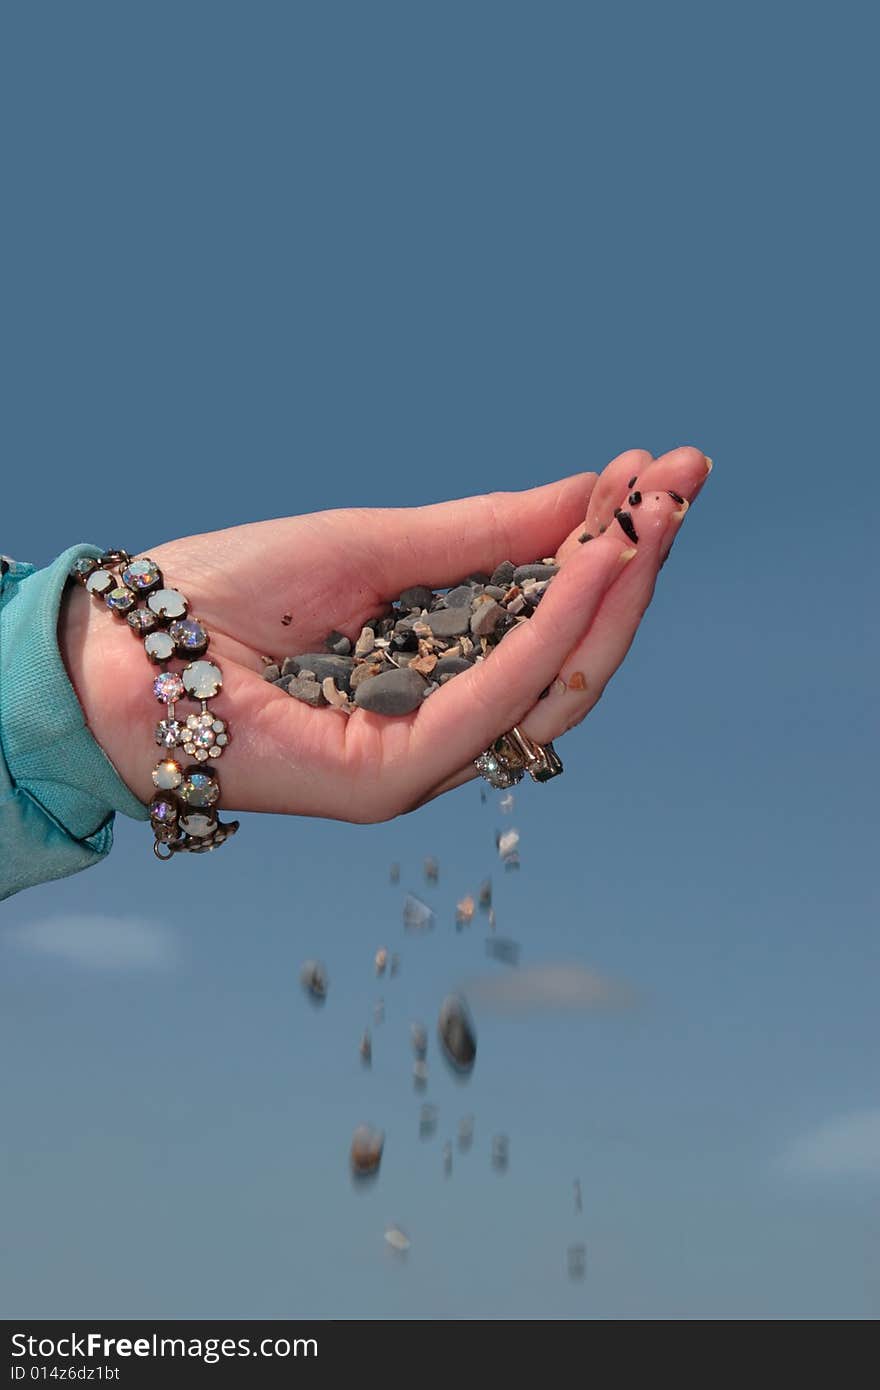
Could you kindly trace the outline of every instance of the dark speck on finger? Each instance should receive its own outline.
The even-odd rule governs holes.
[[[549,693],[551,688],[550,684],[539,693],[538,700],[545,698]]]
[[[628,504],[631,506],[637,506],[641,504],[642,498],[640,491],[633,491],[628,499]]]
[[[581,544],[585,543],[589,541],[594,538],[592,534],[586,531],[580,535],[578,539]]]
[[[599,534],[603,534],[605,533],[607,529],[607,525],[601,525],[599,529]]]
[[[675,490],[668,490],[668,494],[673,501],[680,505],[683,505],[685,498]]]
[[[629,513],[618,509],[615,513],[616,518],[624,533],[633,543],[638,543],[638,534]]]
[[[633,487],[637,480],[637,475],[635,475],[627,482],[627,488],[630,489]]]

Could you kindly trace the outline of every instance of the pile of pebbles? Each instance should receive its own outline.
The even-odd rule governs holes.
[[[392,605],[392,612],[367,622],[355,642],[335,630],[325,638],[325,651],[292,655],[265,667],[262,678],[312,707],[334,707],[348,714],[359,708],[383,716],[406,716],[443,684],[482,661],[510,630],[533,614],[559,566],[550,558],[539,562],[517,566],[506,560],[490,575],[476,574],[452,588],[438,592],[424,585],[407,588]]]

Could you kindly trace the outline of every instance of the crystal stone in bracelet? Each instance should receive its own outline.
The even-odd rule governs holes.
[[[163,582],[160,570],[152,560],[146,559],[131,562],[122,569],[122,581],[129,587],[138,591],[143,594],[161,587]]]
[[[102,566],[91,571],[85,578],[85,587],[91,595],[103,596],[116,586],[116,580],[111,571]]]
[[[175,643],[169,632],[165,630],[159,629],[146,634],[144,641],[144,650],[149,659],[156,664],[162,664],[170,660],[175,654]]]
[[[208,635],[204,628],[199,621],[193,618],[173,620],[167,630],[175,645],[177,655],[188,658],[202,655],[207,648],[209,641]]]
[[[177,590],[168,588],[162,588],[152,592],[148,595],[147,602],[149,609],[160,618],[168,620],[181,619],[187,615],[188,605],[186,598]]]
[[[139,608],[127,614],[127,621],[135,636],[144,637],[157,629],[159,624],[159,618],[146,608]]]
[[[111,589],[105,596],[105,602],[112,611],[120,615],[125,615],[135,608],[138,601],[137,595],[126,586],[118,586]]]

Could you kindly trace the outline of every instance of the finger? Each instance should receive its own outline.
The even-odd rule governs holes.
[[[625,658],[643,616],[652,598],[658,572],[668,547],[675,538],[687,508],[686,503],[679,507],[665,492],[645,494],[640,515],[640,539],[636,558],[605,598],[588,633],[567,656],[545,699],[538,701],[522,722],[523,729],[538,742],[552,740],[583,720],[600,698],[606,686]]]
[[[490,656],[434,693],[413,718],[408,754],[413,794],[420,794],[472,760],[532,708],[541,690],[554,679],[564,659],[589,628],[607,591],[616,583],[634,551],[610,535],[590,547],[583,548],[580,555],[552,580],[534,616],[513,628]]]
[[[578,545],[586,543],[613,523],[615,510],[621,510],[629,516],[638,535],[638,511],[642,497],[651,491],[669,491],[691,502],[697,497],[707,477],[712,464],[701,451],[691,448],[679,448],[655,459],[644,453],[645,463],[640,470],[623,478],[623,469],[617,469],[618,492],[614,493],[606,480],[607,468],[601,476],[591,498],[587,524],[571,533],[557,552],[557,559],[562,565],[575,553]],[[597,503],[596,494],[601,486],[602,496]],[[636,450],[627,457],[634,458]]]
[[[671,490],[684,499],[681,505],[672,497],[671,525],[667,524],[657,544],[655,522],[642,523],[646,544],[639,544],[639,556],[605,598],[586,636],[567,658],[544,699],[537,702],[519,725],[529,736],[542,743],[551,741],[582,721],[599,700],[605,688],[625,657],[653,594],[657,573],[670,549],[689,506],[687,495],[696,496],[711,471],[711,459],[687,457],[698,451],[679,450],[661,460],[651,461],[641,477],[641,488],[647,483],[658,486],[668,497]],[[411,810],[473,779],[478,775],[472,761],[443,780],[415,803]],[[556,555],[562,562],[581,548],[575,532]],[[658,496],[647,493],[646,519],[657,508]],[[681,491],[665,488],[666,483],[678,482]],[[665,501],[661,510],[669,512]]]
[[[598,534],[603,526],[611,526],[616,508],[632,511],[627,499],[653,489],[672,489],[690,500],[696,496],[708,473],[706,457],[701,451],[691,447],[680,447],[654,459],[646,454],[641,468],[634,468],[631,474],[624,480],[624,470],[616,466],[604,470],[591,494],[585,530],[588,534]]]
[[[599,534],[601,526],[609,524],[614,508],[620,505],[627,493],[630,481],[644,471],[653,460],[653,456],[646,450],[629,450],[617,457],[602,471],[592,492],[584,520],[584,530],[592,535]]]
[[[597,474],[585,473],[521,492],[497,492],[416,508],[384,509],[369,513],[370,549],[369,582],[392,599],[404,589],[417,583],[442,589],[475,572],[491,573],[504,559],[519,564],[552,556],[559,544],[585,513]]]
[[[406,809],[407,813],[413,811],[446,793],[473,780],[479,775],[472,760],[462,769],[451,775],[422,795]]]

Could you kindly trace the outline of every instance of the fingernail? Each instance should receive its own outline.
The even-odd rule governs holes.
[[[711,472],[714,465],[712,460],[709,456],[704,456],[705,460],[706,470],[707,474]]]
[[[623,566],[633,559],[638,553],[637,549],[634,547],[630,547],[621,551],[619,557],[620,562]]]
[[[687,499],[683,499],[682,505],[679,509],[672,512],[672,517],[677,521],[681,521],[685,515],[689,508],[690,504]]]

